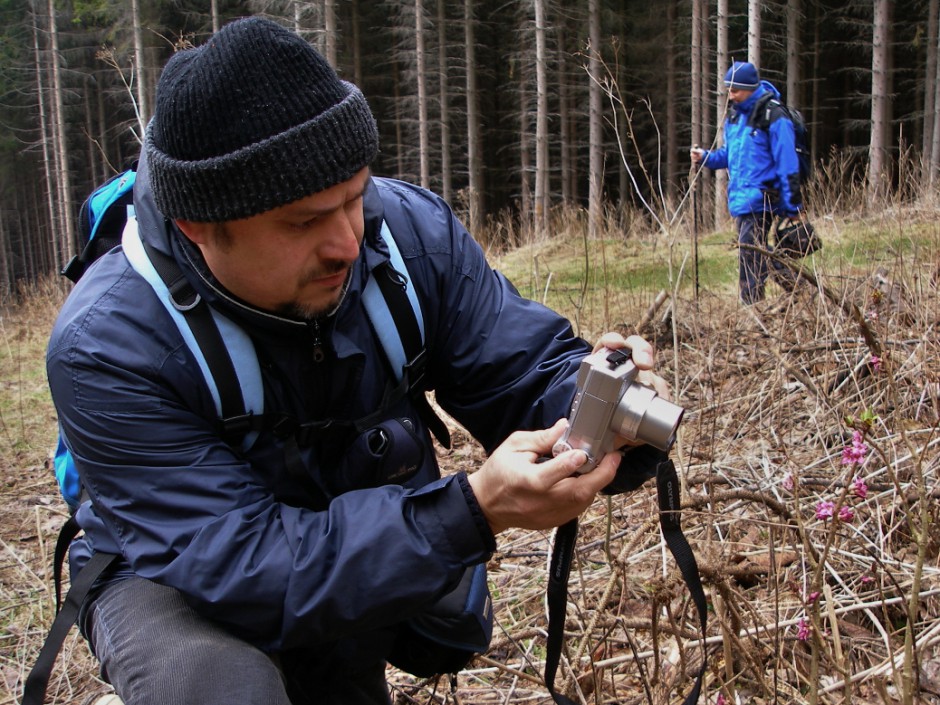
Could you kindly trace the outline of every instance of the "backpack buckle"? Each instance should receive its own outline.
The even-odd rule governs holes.
[[[239,441],[255,428],[255,418],[254,414],[250,412],[246,414],[225,418],[220,420],[221,430],[221,434],[226,443],[233,444],[233,441]]]
[[[423,391],[423,385],[425,377],[425,372],[427,360],[427,349],[423,348],[411,361],[406,363],[403,367],[403,377],[407,382],[407,387],[408,391],[415,390],[419,390]]]

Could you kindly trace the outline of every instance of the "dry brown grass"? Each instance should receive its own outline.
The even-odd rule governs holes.
[[[706,702],[779,703],[935,703],[940,692],[940,532],[937,528],[940,460],[940,295],[937,281],[940,259],[935,248],[931,260],[889,266],[879,273],[814,272],[816,283],[745,310],[726,294],[669,298],[640,332],[657,342],[662,376],[674,382],[677,400],[689,409],[674,454],[685,484],[683,526],[697,556],[710,603]],[[565,660],[558,684],[585,702],[680,703],[702,656],[695,611],[659,536],[652,486],[634,493],[596,502],[583,521],[571,584]],[[0,705],[18,701],[22,677],[35,658],[51,618],[50,545],[64,514],[46,458],[56,429],[41,375],[44,344],[59,299],[47,290],[2,313],[2,503],[0,507]],[[549,533],[512,531],[502,536],[490,567],[497,621],[491,651],[458,677],[456,696],[463,703],[549,703],[542,679],[546,622],[543,605]],[[106,691],[82,642],[75,637],[59,662],[49,703],[86,703]],[[442,702],[451,695],[448,681],[424,682],[390,669],[396,702]],[[454,450],[440,455],[445,470],[471,467],[483,460],[479,447],[457,429]],[[842,464],[842,452],[855,430],[862,432],[871,451],[861,467]],[[844,521],[815,518],[820,500],[853,510],[854,518]],[[856,476],[868,483],[867,498],[852,491]],[[806,640],[797,637],[800,619],[810,628]],[[883,360],[880,371],[872,363],[873,353]],[[624,316],[639,321],[642,311]]]
[[[686,492],[682,523],[696,553],[711,603],[707,702],[784,703],[940,703],[940,566],[936,500],[940,492],[940,388],[938,255],[929,259],[834,276],[809,269],[807,282],[791,295],[781,295],[751,309],[740,308],[731,297],[703,294],[698,301],[674,299],[640,331],[658,343],[662,375],[675,381],[678,399],[689,408],[675,456],[681,465]],[[677,703],[690,690],[701,654],[695,611],[671,558],[666,557],[656,522],[654,489],[597,502],[582,522],[578,565],[571,580],[565,685],[569,694],[586,702]],[[458,696],[463,703],[550,702],[541,681],[545,641],[544,590],[550,535],[518,531],[504,535],[490,567],[499,623],[492,650],[459,678]],[[419,684],[400,674],[395,680],[400,702],[444,700],[447,683]],[[862,465],[842,464],[842,453],[858,429],[871,451]],[[825,500],[854,513],[851,519],[819,519],[815,508]],[[854,479],[866,482],[867,497],[856,496]]]

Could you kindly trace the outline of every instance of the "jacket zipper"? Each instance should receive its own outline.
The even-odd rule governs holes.
[[[321,333],[321,328],[318,320],[313,320],[313,359],[315,363],[321,363],[325,358]]]

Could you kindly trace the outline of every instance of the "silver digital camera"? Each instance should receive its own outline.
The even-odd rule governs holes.
[[[587,462],[576,471],[581,474],[592,471],[605,455],[617,448],[617,437],[651,445],[661,450],[669,450],[674,443],[676,431],[684,413],[683,408],[657,395],[656,391],[634,381],[638,372],[628,349],[613,350],[604,348],[586,357],[581,363],[577,378],[577,390],[572,404],[568,428],[553,448],[554,456],[573,448],[583,450],[587,455]]]

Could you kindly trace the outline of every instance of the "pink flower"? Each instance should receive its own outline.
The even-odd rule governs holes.
[[[843,465],[848,465],[852,464],[861,465],[866,459],[869,449],[861,433],[857,429],[853,433],[852,444],[843,448],[841,461]]]
[[[812,591],[806,598],[806,603],[811,604],[815,603],[822,594],[818,591]]]
[[[717,698],[716,701],[716,705],[727,705],[728,701],[727,700],[724,696],[723,694],[719,693]]]
[[[794,481],[792,473],[787,473],[782,480],[782,484],[783,488],[789,491],[792,491],[794,487]]]
[[[865,574],[867,575],[862,576],[861,581],[864,584],[868,584],[874,582],[874,578],[870,575]]]
[[[871,364],[872,368],[876,373],[881,371],[883,361],[881,357],[872,354],[871,359]]]
[[[854,517],[854,510],[847,506],[842,506],[839,511],[838,516],[841,521],[846,522],[850,522]]]
[[[853,481],[853,491],[858,498],[863,500],[867,498],[868,488],[866,482],[860,476],[856,476]]]
[[[805,617],[801,617],[798,623],[797,628],[797,639],[804,642],[808,640],[810,636],[811,632],[810,626]]]
[[[831,501],[820,501],[816,506],[815,515],[817,519],[824,520],[833,518],[834,508],[834,503]]]

